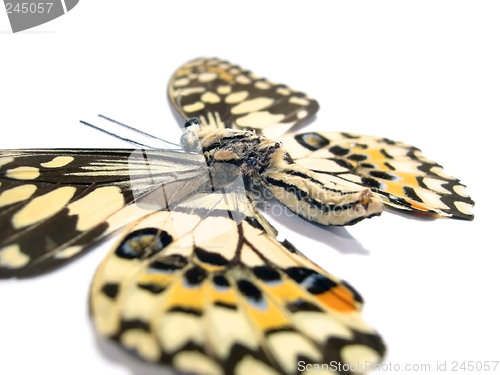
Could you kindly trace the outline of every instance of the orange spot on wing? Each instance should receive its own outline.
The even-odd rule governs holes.
[[[181,277],[172,284],[169,290],[165,303],[166,308],[169,309],[170,307],[179,306],[187,308],[202,310],[205,303],[204,288],[205,290],[205,282],[200,286],[193,288],[188,288],[183,286]]]
[[[237,305],[237,302],[235,290],[231,287],[225,290],[218,290],[212,287],[211,289],[210,287],[210,300],[213,305],[216,302],[220,302],[232,305]]]
[[[287,326],[289,325],[289,320],[285,315],[273,302],[266,298],[267,306],[264,310],[254,307],[246,302],[244,305],[249,317],[259,330],[265,331]]]
[[[314,296],[321,302],[333,310],[341,312],[349,312],[356,311],[356,303],[353,298],[349,290],[342,286],[338,286],[330,290],[321,294]]]
[[[260,283],[259,286],[266,292],[271,294],[278,302],[283,304],[300,299],[307,300],[307,298],[300,288],[292,282],[288,280],[280,284],[271,286],[264,283]]]
[[[412,207],[418,210],[425,212],[429,212],[431,210],[428,207],[418,202],[413,201],[409,201]]]
[[[360,149],[359,153],[369,156],[369,159],[365,162],[369,162],[386,161],[388,160],[387,157],[380,152],[380,149],[368,149],[366,150]]]
[[[406,201],[416,210],[424,212],[429,212],[430,208],[426,205],[422,203],[409,198],[405,194],[403,189],[405,186],[410,187],[418,187],[419,185],[417,180],[415,176],[411,174],[407,173],[396,173],[392,172],[397,175],[402,179],[399,181],[389,181],[381,180],[387,187],[385,191]]]

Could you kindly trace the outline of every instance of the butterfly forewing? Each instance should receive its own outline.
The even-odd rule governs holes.
[[[367,187],[379,195],[387,205],[399,209],[472,220],[473,216],[471,210],[474,203],[465,192],[465,186],[457,179],[446,174],[440,165],[425,157],[418,148],[385,138],[348,133],[330,132],[311,132],[286,135],[280,139],[296,163],[317,173],[329,176],[337,183],[346,184],[352,183]]]
[[[200,58],[189,62],[180,67],[171,78],[168,87],[168,94],[171,102],[178,112],[185,118],[196,116],[200,118],[203,124],[221,128],[225,126],[237,129],[255,129],[258,133],[271,137],[279,136],[296,124],[304,121],[316,113],[319,108],[317,101],[282,84],[276,84],[264,78],[257,77],[252,73],[238,66],[225,61],[214,58]]]
[[[169,186],[168,196],[174,200],[194,190],[206,174],[206,164],[196,155],[166,151],[162,152],[135,150],[8,150],[0,152],[0,278],[24,277],[46,272],[65,263],[120,227],[150,212],[151,206],[136,206],[139,200],[165,185]],[[161,209],[166,203],[156,204],[155,209]]]
[[[328,363],[332,361],[349,364],[379,361],[386,348],[376,332],[363,321],[360,315],[362,300],[358,293],[347,284],[329,274],[306,259],[288,242],[281,243],[264,231],[247,202],[246,217],[242,222],[235,222],[232,214],[223,214],[223,210],[214,210],[207,216],[205,211],[188,213],[173,211],[155,212],[130,227],[101,265],[94,279],[91,294],[91,308],[98,330],[149,361],[167,363],[182,371],[204,374],[296,374],[298,360],[308,363]],[[230,195],[220,203],[232,200]]]

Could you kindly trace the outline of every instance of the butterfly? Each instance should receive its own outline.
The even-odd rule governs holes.
[[[287,135],[278,139],[270,139],[311,117],[320,108],[315,100],[284,85],[277,85],[225,61],[201,58],[183,65],[172,77],[167,90],[172,104],[188,120],[181,141],[183,151],[159,149],[107,149],[5,150],[0,155],[0,278],[31,277],[64,265],[112,234],[120,233],[119,238],[99,267],[91,287],[90,311],[98,332],[149,361],[172,365],[176,370],[204,374],[244,374],[249,373],[298,374],[297,363],[320,364],[335,362],[354,372],[355,363],[380,362],[386,350],[381,336],[361,317],[362,297],[350,284],[331,275],[305,257],[288,240],[278,240],[276,230],[256,209],[255,194],[263,188],[297,214],[310,221],[334,225],[350,225],[381,213],[384,205],[412,212],[469,219],[473,203],[458,180],[446,175],[440,166],[424,157],[418,149],[400,142],[348,133],[314,132]]]

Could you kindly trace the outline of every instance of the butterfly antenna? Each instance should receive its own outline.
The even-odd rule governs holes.
[[[125,128],[133,131],[143,135],[147,137],[161,142],[175,146],[180,148],[180,145],[177,144],[172,142],[167,141],[163,139],[150,134],[142,131],[138,129],[115,120],[103,115],[99,114],[98,117],[100,117],[104,119],[120,126],[125,127]]]
[[[120,136],[114,133],[108,131],[97,126],[91,124],[80,119],[80,123],[109,135],[124,141],[141,147],[150,148],[150,146],[148,146],[139,142],[123,137]]]

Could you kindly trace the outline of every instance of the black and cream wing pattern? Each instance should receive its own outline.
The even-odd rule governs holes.
[[[177,188],[179,192],[189,192],[190,186],[197,185],[200,169],[206,168],[205,163],[200,163],[200,155],[192,155],[170,151],[157,152],[149,150],[147,154],[131,149],[115,150],[89,149],[71,149],[35,150],[0,150],[0,260],[0,278],[19,277],[28,277],[47,272],[69,261],[84,252],[94,244],[145,213],[136,206],[143,197],[149,195],[164,184]]]
[[[349,284],[329,274],[306,258],[288,241],[277,241],[275,230],[256,210],[246,194],[242,177],[238,174],[226,180],[220,169],[210,169],[202,155],[162,150],[61,150],[2,150],[0,162],[2,239],[0,250],[0,274],[1,278],[34,276],[62,265],[112,233],[121,230],[121,235],[97,271],[91,289],[91,313],[99,333],[115,341],[149,361],[168,364],[178,370],[203,374],[296,374],[298,359],[309,364],[331,362],[353,365],[359,361],[379,362],[386,349],[380,337],[361,317],[362,297]]]
[[[273,138],[278,136],[294,126],[312,117],[319,109],[319,103],[305,94],[294,90],[283,84],[277,84],[265,78],[261,78],[249,71],[229,62],[213,58],[200,58],[187,63],[178,69],[171,78],[168,87],[168,95],[173,106],[184,118],[199,117],[203,125],[210,125],[214,127],[229,127],[240,130],[256,130],[260,134]]]
[[[303,256],[289,242],[279,242],[262,227],[250,204],[230,193],[223,199],[214,193],[205,203],[212,202],[209,217],[199,207],[187,215],[185,210],[159,211],[130,227],[99,267],[91,290],[91,309],[98,331],[150,361],[169,364],[182,371],[204,374],[294,374],[298,372],[297,363],[301,360],[308,364],[336,362],[353,366],[359,361],[378,363],[386,350],[380,337],[361,317],[362,298],[350,285],[330,275]],[[246,214],[241,222],[234,220],[235,211]],[[227,216],[228,205],[232,214]]]
[[[168,87],[168,95],[173,106],[186,117],[200,116],[203,125],[209,129],[225,127],[241,130],[253,129],[259,134],[279,139],[289,156],[296,164],[340,186],[360,186],[368,188],[389,207],[411,212],[469,220],[473,219],[472,208],[474,203],[465,191],[465,186],[457,179],[447,174],[439,164],[429,159],[416,147],[380,136],[361,135],[348,132],[326,132],[284,133],[297,124],[310,118],[319,108],[318,102],[303,93],[297,92],[284,85],[273,83],[229,62],[213,58],[200,58],[187,63],[181,67],[173,74]],[[289,190],[297,188],[297,184],[291,183]]]
[[[382,362],[386,348],[379,334],[361,318],[363,299],[353,287],[314,264],[287,240],[278,240],[275,228],[256,210],[255,189],[267,190],[290,210],[306,220],[324,225],[346,226],[380,215],[386,206],[427,215],[472,219],[473,201],[467,196],[463,185],[413,146],[388,139],[343,132],[285,133],[297,124],[311,118],[320,107],[314,99],[285,85],[273,83],[235,65],[218,59],[202,58],[187,63],[174,73],[167,87],[172,106],[187,120],[181,140],[182,151],[162,149],[41,149],[0,151],[0,278],[24,278],[46,273],[71,261],[111,235],[118,237],[95,274],[90,293],[90,312],[98,332],[150,362],[166,364],[181,372],[205,374],[296,374],[303,371],[296,364],[336,364],[338,372],[359,373],[357,364]]]

